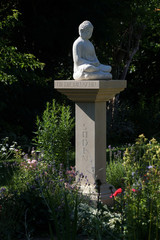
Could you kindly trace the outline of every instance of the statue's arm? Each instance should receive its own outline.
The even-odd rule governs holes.
[[[92,63],[96,66],[99,66],[100,64],[100,63],[96,55],[95,49],[93,45],[94,57],[94,63]]]
[[[78,66],[83,64],[87,64],[91,65],[92,64],[94,65],[95,62],[91,63],[93,62],[87,60],[82,57],[83,48],[81,44],[82,43],[74,43],[73,46],[73,59],[74,63]],[[99,61],[98,62],[99,64]]]
[[[86,63],[86,60],[82,58],[82,54],[81,53],[82,49],[81,48],[81,44],[80,43],[76,44],[78,43],[74,43],[73,48],[73,57],[74,63],[78,66],[82,64]]]

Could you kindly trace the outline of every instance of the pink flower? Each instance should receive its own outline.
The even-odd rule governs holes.
[[[24,168],[29,168],[27,167],[32,168],[36,168],[36,167],[38,163],[38,161],[36,160],[27,159],[26,162],[22,162],[21,165],[24,166],[26,167]]]
[[[38,162],[36,161],[38,160],[32,160],[30,163],[33,168],[36,168]]]
[[[34,164],[32,163],[37,163],[37,160],[32,160],[31,163]]]
[[[132,192],[137,192],[137,190],[133,188],[132,187]]]

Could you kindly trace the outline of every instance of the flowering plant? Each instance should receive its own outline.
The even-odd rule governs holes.
[[[0,147],[0,160],[6,160],[13,156],[15,152],[17,144],[17,142],[12,142],[10,146],[9,142],[9,138],[7,137],[5,137],[5,138],[1,140]]]
[[[111,198],[115,197],[119,194],[123,192],[122,188],[120,188],[116,190],[110,197]],[[137,190],[133,188],[130,190],[133,192],[137,192]]]
[[[155,139],[147,140],[143,134],[141,134],[132,148],[127,148],[124,155],[123,161],[123,165],[125,169],[126,175],[124,178],[124,188],[125,190],[123,200],[123,205],[124,217],[127,228],[126,232],[130,238],[131,228],[134,233],[137,239],[153,239],[156,233],[156,232],[160,231],[160,227],[158,224],[160,217],[160,145]],[[132,194],[133,190],[137,194]],[[139,229],[139,231],[136,230]]]

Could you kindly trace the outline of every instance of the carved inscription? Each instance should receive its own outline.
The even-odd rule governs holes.
[[[55,87],[63,87],[63,82],[56,82],[55,85]]]
[[[83,124],[82,133],[82,160],[87,161],[88,159],[88,149],[87,151],[88,145],[88,133],[87,128],[85,124]]]
[[[99,83],[95,81],[91,82],[93,81],[86,82],[88,81],[83,81],[85,82],[81,81],[82,82],[74,81],[65,81],[67,82],[63,81],[62,82],[60,81],[56,81],[55,84],[55,88],[68,88],[72,87],[71,88],[75,87],[76,89],[76,87],[79,88],[88,88],[86,87],[90,88],[94,88],[99,87]]]

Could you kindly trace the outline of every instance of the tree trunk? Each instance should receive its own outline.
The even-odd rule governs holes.
[[[145,28],[143,25],[139,32],[136,36],[136,40],[134,47],[135,48],[130,49],[132,38],[135,37],[134,35],[133,37],[133,29],[131,26],[130,30],[131,28],[129,35],[128,49],[127,49],[129,57],[127,58],[125,66],[123,70],[123,72],[120,78],[121,80],[125,80],[131,63],[134,56],[137,52],[139,49],[139,45],[142,34]],[[110,106],[112,109],[112,114],[111,118],[112,118],[110,127],[112,128],[114,127],[114,121],[116,114],[118,110],[118,104],[119,98],[119,94],[117,94],[110,102]]]

